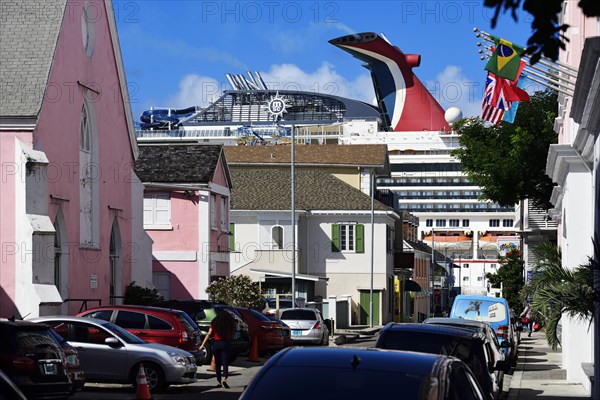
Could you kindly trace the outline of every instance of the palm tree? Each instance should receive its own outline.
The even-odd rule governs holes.
[[[598,294],[594,293],[593,282],[594,269],[598,269],[599,265],[592,257],[588,258],[588,263],[572,269],[563,268],[561,261],[561,250],[553,243],[542,243],[534,250],[538,261],[533,268],[533,279],[525,288],[524,295],[531,300],[532,309],[544,322],[547,340],[550,346],[555,350],[560,344],[557,328],[563,314],[567,314],[569,317],[584,320],[589,320],[591,326],[594,316],[594,302],[598,300]],[[596,254],[600,254],[598,246],[594,244]]]

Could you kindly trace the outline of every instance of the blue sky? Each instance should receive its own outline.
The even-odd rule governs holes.
[[[493,10],[483,7],[483,1],[285,1],[113,0],[122,52],[135,119],[149,107],[174,107],[205,106],[229,87],[224,73],[242,74],[249,70],[260,72],[268,86],[285,89],[316,91],[372,102],[374,95],[369,74],[357,59],[330,44],[328,40],[351,33],[370,32],[382,33],[405,53],[416,53],[422,56],[421,66],[413,69],[445,110],[452,105],[461,108],[466,117],[479,113],[485,79],[484,62],[479,60],[473,26],[524,46],[530,34],[531,16],[521,10],[518,24],[507,14],[501,16],[497,29],[490,29]]]

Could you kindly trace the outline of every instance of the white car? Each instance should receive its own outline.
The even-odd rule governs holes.
[[[293,308],[282,310],[280,320],[290,327],[291,331],[291,337],[295,345],[305,343],[327,345],[329,344],[329,331],[323,319],[321,314],[318,310],[310,308]]]
[[[170,346],[146,342],[122,328],[104,320],[81,317],[61,316],[47,316],[30,319],[30,321],[47,324],[78,350],[80,361],[80,367],[85,373],[86,381],[91,382],[118,383],[131,383],[135,386],[140,363],[143,364],[150,391],[159,392],[170,384],[188,384],[196,381],[196,372],[197,368],[194,356],[189,352]]]

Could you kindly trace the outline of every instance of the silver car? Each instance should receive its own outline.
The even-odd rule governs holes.
[[[41,322],[49,325],[79,351],[80,368],[85,372],[86,381],[91,382],[116,383],[131,383],[135,385],[140,363],[143,363],[148,384],[151,392],[159,392],[170,384],[188,384],[196,381],[196,373],[197,367],[193,355],[188,352],[174,347],[146,342],[125,330],[107,321],[103,320],[80,317],[62,316],[48,316],[30,319],[34,322]]]
[[[282,310],[280,319],[291,328],[291,337],[295,345],[305,343],[327,345],[329,344],[329,331],[319,311],[311,308],[294,308]]]

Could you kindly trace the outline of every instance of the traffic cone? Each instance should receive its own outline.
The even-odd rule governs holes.
[[[208,370],[212,371],[216,371],[216,367],[215,358],[213,354],[212,358],[211,363],[208,369]]]
[[[252,342],[251,349],[249,354],[248,361],[257,362],[259,361],[258,354],[258,347],[257,338],[258,337],[254,336],[252,338]]]
[[[136,390],[136,400],[151,400],[152,398],[150,394],[149,388],[144,368],[142,363],[140,363],[139,369],[136,381],[137,385]]]

